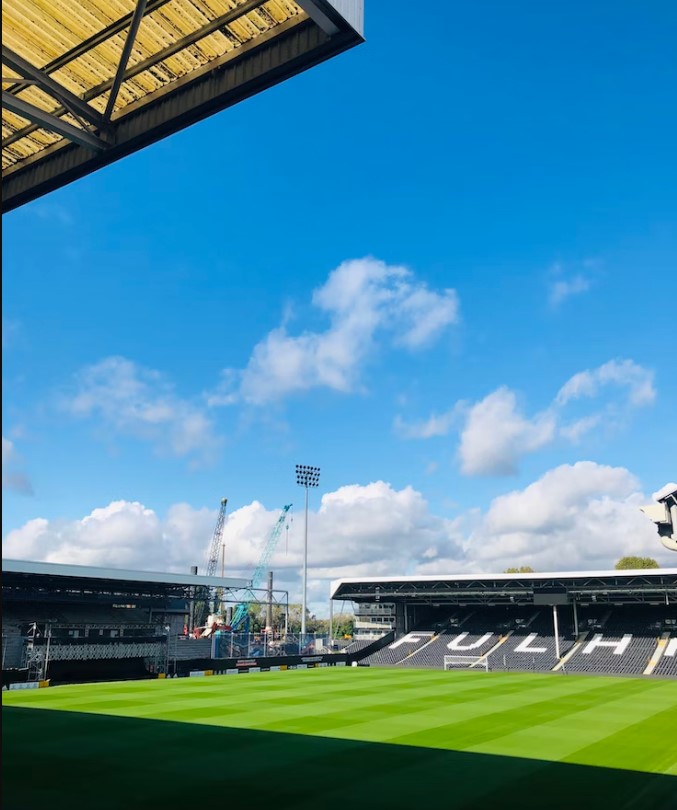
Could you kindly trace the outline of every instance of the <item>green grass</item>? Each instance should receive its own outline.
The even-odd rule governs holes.
[[[289,808],[537,808],[677,809],[677,682],[666,680],[501,673],[450,672],[369,668],[329,668],[304,671],[76,686],[3,693],[3,808],[98,810],[161,808],[193,810],[204,807]]]

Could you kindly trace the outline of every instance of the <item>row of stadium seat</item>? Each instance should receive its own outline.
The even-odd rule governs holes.
[[[641,675],[646,669],[657,645],[657,638],[627,634],[622,635],[606,633],[589,635],[565,664],[567,672],[627,674]]]
[[[552,613],[549,608],[534,608],[521,612],[507,612],[505,608],[481,608],[461,614],[456,613],[440,628],[422,627],[410,633],[401,635],[391,644],[363,659],[364,664],[409,667],[443,668],[445,656],[488,656],[489,669],[550,671],[558,665]],[[659,640],[669,635],[665,628],[672,629],[672,638],[677,637],[677,629],[673,629],[677,612],[673,606],[635,606],[611,607],[607,605],[579,610],[579,634],[575,637],[572,611],[559,609],[559,654],[567,672],[622,674],[643,674],[657,650]],[[668,677],[677,675],[677,645],[663,642],[664,652],[651,674]]]
[[[667,642],[663,655],[656,666],[652,674],[657,676],[668,677],[677,677],[677,631],[670,638]]]

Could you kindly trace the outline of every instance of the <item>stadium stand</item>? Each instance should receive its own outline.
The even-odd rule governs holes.
[[[341,648],[341,652],[348,654],[354,654],[360,652],[373,643],[373,639],[365,639],[353,641],[342,649]]]
[[[435,635],[435,631],[427,628],[400,635],[394,642],[358,660],[362,663],[370,665],[393,665],[402,663],[407,657],[412,655],[422,647],[429,643]]]
[[[677,571],[549,575],[546,585],[529,576],[479,578],[471,575],[444,581],[429,578],[416,583],[372,580],[347,583],[364,598],[392,587],[387,597],[393,600],[398,628],[375,640],[358,640],[346,646],[342,662],[381,666],[443,668],[446,655],[475,659],[457,664],[474,667],[482,656],[490,669],[605,673],[677,677]],[[228,655],[218,655],[210,638],[194,638],[183,632],[192,597],[206,578],[3,560],[3,682],[43,679],[45,670],[55,682],[185,674],[194,669],[218,669],[218,662],[233,657],[255,658],[258,649],[248,640],[245,651],[229,633]],[[267,655],[292,655],[285,645],[270,644]],[[554,608],[558,617],[560,662],[555,653]],[[315,651],[295,647],[292,654],[315,655]],[[446,588],[457,602],[439,598]],[[241,588],[245,581],[222,580]],[[323,643],[320,652],[333,648]]]
[[[677,677],[677,634],[669,637],[664,651],[659,661],[652,674],[657,676],[672,677]]]
[[[405,666],[435,668],[443,668],[445,656],[481,656],[489,654],[490,667],[496,669],[507,669],[547,671],[553,668],[557,662],[551,614],[531,608],[514,610],[498,608],[481,608],[461,615],[454,614],[444,629],[427,643],[419,646],[398,664]],[[575,641],[570,634],[560,636],[560,651],[563,656]]]
[[[586,622],[585,626],[591,628],[586,640],[566,663],[567,672],[626,674],[640,675],[644,673],[658,644],[665,621],[672,617],[667,614],[675,611],[667,607],[643,606],[622,606],[606,611],[600,626]]]
[[[393,643],[361,659],[361,663],[371,665],[428,668],[443,668],[445,656],[488,656],[489,669],[549,672],[572,650],[577,640],[581,643],[566,662],[565,671],[570,672],[642,675],[656,651],[659,638],[675,619],[675,607],[630,606],[584,610],[576,638],[570,611],[560,611],[559,632],[560,659],[557,658],[552,613],[549,608],[508,609],[500,607],[487,607],[468,612],[461,616],[456,613],[448,619],[446,626],[433,630],[423,627],[410,633],[398,635]],[[677,675],[677,636],[666,643],[663,654],[651,674],[670,676]]]
[[[2,651],[2,668],[13,669],[21,667],[23,662],[23,655],[24,641],[18,625],[6,624],[3,620]]]
[[[486,653],[499,641],[500,633],[497,629],[496,617],[492,618],[491,609],[480,609],[475,611],[466,611],[459,620],[458,613],[451,616],[447,625],[442,632],[433,638],[429,643],[418,648],[413,654],[401,663],[405,666],[442,668],[445,655],[465,655],[480,656]]]
[[[549,671],[558,663],[552,617],[551,612],[542,610],[537,612],[526,622],[517,622],[516,626],[504,643],[489,655],[489,667],[494,670]],[[569,651],[575,642],[572,624],[570,618],[563,617],[560,623],[559,645],[561,658]]]
[[[677,671],[677,583],[677,569],[543,573],[528,572],[493,574],[409,575],[394,577],[352,577],[333,582],[332,600],[351,600],[366,614],[369,603],[386,603],[391,607],[395,640],[379,651],[362,655],[360,663],[404,667],[442,668],[448,665],[473,667],[487,665],[489,669],[530,671],[583,672],[675,677]]]
[[[50,679],[53,683],[148,677],[169,671],[171,641],[178,638],[189,612],[189,600],[197,585],[202,584],[200,577],[7,560],[3,560],[3,682]],[[211,654],[211,639],[197,648],[190,646],[190,657],[202,658]],[[244,585],[246,581],[222,579],[224,584]],[[202,640],[190,639],[195,644]]]

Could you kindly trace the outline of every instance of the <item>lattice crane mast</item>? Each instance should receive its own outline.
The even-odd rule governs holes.
[[[263,552],[252,577],[251,590],[247,590],[243,599],[237,606],[233,614],[231,625],[231,629],[236,632],[248,622],[250,604],[256,600],[253,590],[259,586],[267,571],[268,563],[274,551],[286,521],[288,513],[293,504],[289,504],[284,506],[279,517],[266,541]]]
[[[223,532],[225,523],[227,503],[227,498],[221,498],[220,509],[212,540],[208,559],[207,570],[207,576],[214,576],[216,573],[219,557],[223,554],[222,545]]]
[[[219,514],[212,539],[207,568],[207,576],[213,576],[216,574],[219,557],[221,557],[221,574],[223,575],[225,552],[223,544],[223,534],[226,517],[227,502],[227,498],[221,498]],[[217,588],[213,605],[214,613],[218,613],[221,607],[223,598],[223,588]]]
[[[207,575],[213,577],[216,573],[220,553],[223,565],[223,552],[222,542],[226,515],[227,498],[221,498],[220,508],[211,543],[207,564]],[[196,626],[203,626],[208,619],[210,593],[206,586],[201,586],[196,592],[194,620]],[[223,597],[222,589],[217,589],[215,596],[213,608],[217,613]]]

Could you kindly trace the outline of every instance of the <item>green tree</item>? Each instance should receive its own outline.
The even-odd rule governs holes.
[[[290,602],[289,606],[288,633],[300,633],[301,627],[302,605]],[[316,633],[324,632],[324,623],[327,621],[319,619],[306,610],[306,631],[309,633]],[[273,624],[276,631],[283,632],[285,627],[285,607],[276,604],[273,608]],[[263,621],[265,624],[265,606],[263,606]]]
[[[266,625],[266,616],[267,606],[263,604],[251,604],[249,610],[249,620],[250,632],[255,633],[263,631]],[[329,620],[319,618],[306,609],[306,632],[324,635],[329,635]],[[302,608],[300,604],[290,603],[289,608],[288,630],[289,634],[298,634],[301,630],[301,622]],[[285,606],[275,604],[273,608],[273,629],[277,632],[284,632],[285,626]],[[341,617],[334,620],[334,637],[340,632],[352,633],[353,616]]]
[[[333,629],[333,634],[334,638],[342,639],[345,636],[353,636],[354,632],[354,616],[348,615],[350,616],[340,616],[334,618]]]
[[[529,566],[522,566],[520,567],[511,567],[504,570],[504,573],[510,574],[515,573],[535,573],[534,569]]]
[[[655,559],[647,557],[631,556],[625,556],[618,560],[615,565],[616,570],[659,569],[660,567]]]

